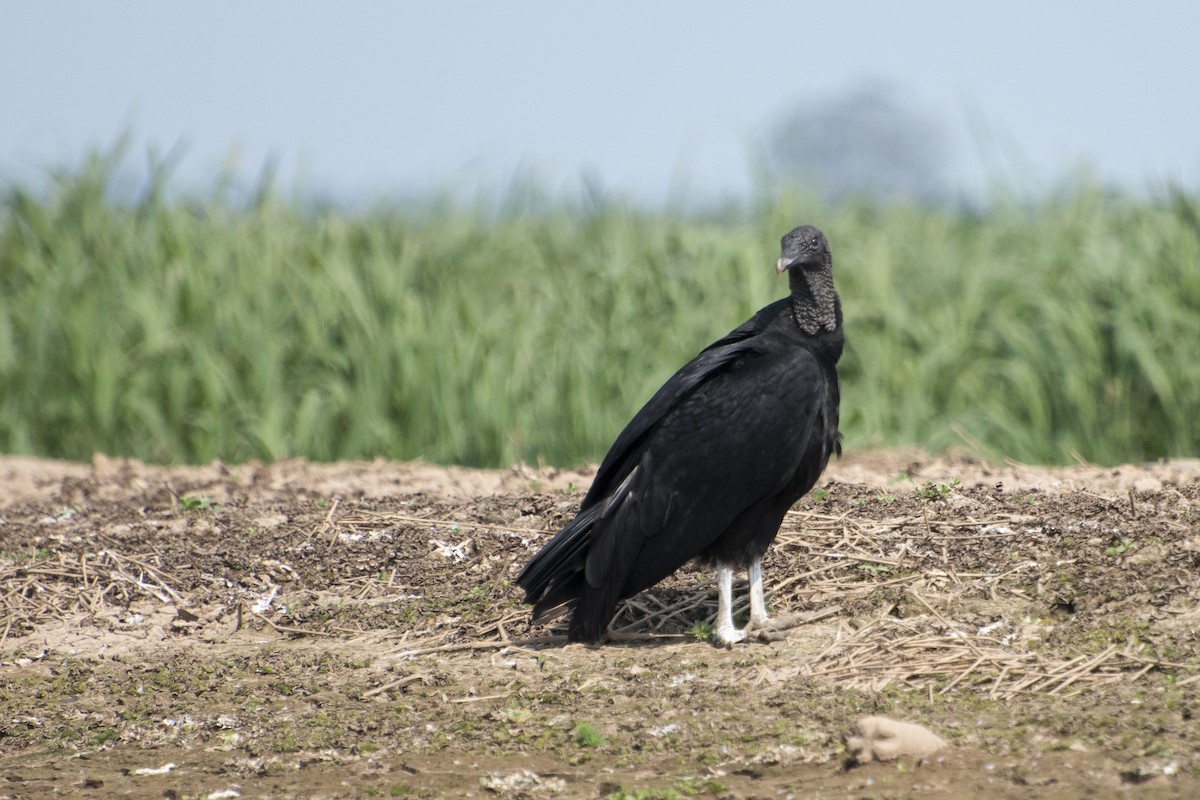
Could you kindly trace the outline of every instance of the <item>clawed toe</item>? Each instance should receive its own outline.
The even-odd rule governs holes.
[[[718,629],[715,633],[713,638],[716,644],[727,648],[746,639],[748,632],[744,629],[728,628],[730,629]]]
[[[747,630],[757,641],[764,642],[778,641],[786,638],[789,631],[802,624],[806,621],[804,615],[798,614],[763,619],[759,621],[753,621],[747,626]]]

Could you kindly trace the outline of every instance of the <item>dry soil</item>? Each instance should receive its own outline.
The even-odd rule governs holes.
[[[1200,797],[1200,462],[1050,469],[890,452],[846,457],[789,515],[764,565],[772,612],[803,620],[785,639],[720,649],[705,640],[716,600],[712,576],[689,568],[627,604],[613,623],[613,640],[597,648],[564,644],[554,628],[531,628],[513,579],[525,560],[574,512],[592,472],[526,468],[486,471],[393,462],[160,467],[98,457],[90,464],[0,457],[0,797],[839,797]],[[845,739],[859,718],[874,715],[923,725],[949,743],[927,759],[853,765]]]

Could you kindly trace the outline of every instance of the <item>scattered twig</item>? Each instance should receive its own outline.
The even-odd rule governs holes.
[[[318,536],[325,532],[327,529],[331,531],[330,540],[327,549],[327,555],[331,555],[338,540],[338,534],[337,527],[331,524],[332,518],[340,502],[340,498],[335,498],[331,504],[323,520],[321,531]]]
[[[392,681],[370,690],[364,692],[362,696],[368,698],[403,687],[415,682],[428,680],[429,676],[414,673]]]
[[[511,641],[474,641],[453,643],[404,651],[395,654],[394,658],[412,658],[431,654],[462,651],[502,649],[507,647],[528,648],[542,645],[566,643],[566,637],[559,635],[547,635],[521,640]]]
[[[556,532],[550,529],[534,528],[524,528],[512,526],[503,526],[472,521],[458,520],[442,518],[409,516],[387,512],[374,512],[360,511],[342,518],[343,524],[375,524],[388,521],[403,522],[413,524],[427,524],[451,527],[471,528],[511,534],[550,534]]]
[[[324,631],[311,630],[289,626],[278,625],[258,612],[252,609],[248,609],[251,614],[259,619],[277,632],[289,634],[311,636],[334,637],[339,634]]]
[[[508,697],[510,693],[503,693],[481,696],[477,696],[458,698],[451,698],[449,702],[459,704],[485,701],[499,699]]]

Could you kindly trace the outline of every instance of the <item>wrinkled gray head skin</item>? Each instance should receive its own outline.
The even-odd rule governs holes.
[[[816,335],[822,331],[833,331],[841,327],[840,302],[833,283],[831,250],[823,233],[813,226],[801,225],[781,238],[781,254],[777,264],[777,273],[788,272],[792,298],[793,315],[798,326],[809,335]]]
[[[786,270],[799,267],[808,268],[831,267],[832,263],[828,242],[820,230],[812,226],[802,225],[785,234],[781,239],[781,256],[777,263],[777,272],[781,274]]]

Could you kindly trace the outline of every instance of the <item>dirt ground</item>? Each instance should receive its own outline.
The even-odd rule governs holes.
[[[0,456],[0,797],[442,797],[989,797],[1200,797],[1200,462],[1058,469],[984,465],[964,457],[888,452],[852,455],[833,465],[818,488],[790,513],[764,566],[772,612],[806,619],[781,641],[716,648],[704,638],[716,604],[713,576],[688,568],[628,604],[613,623],[613,640],[596,648],[564,644],[554,629],[531,628],[513,579],[521,566],[576,508],[592,472],[521,468],[494,472],[385,461],[323,465],[302,462],[162,468],[98,457],[89,465]],[[845,736],[867,714],[921,724],[949,742],[927,758],[855,765]]]

